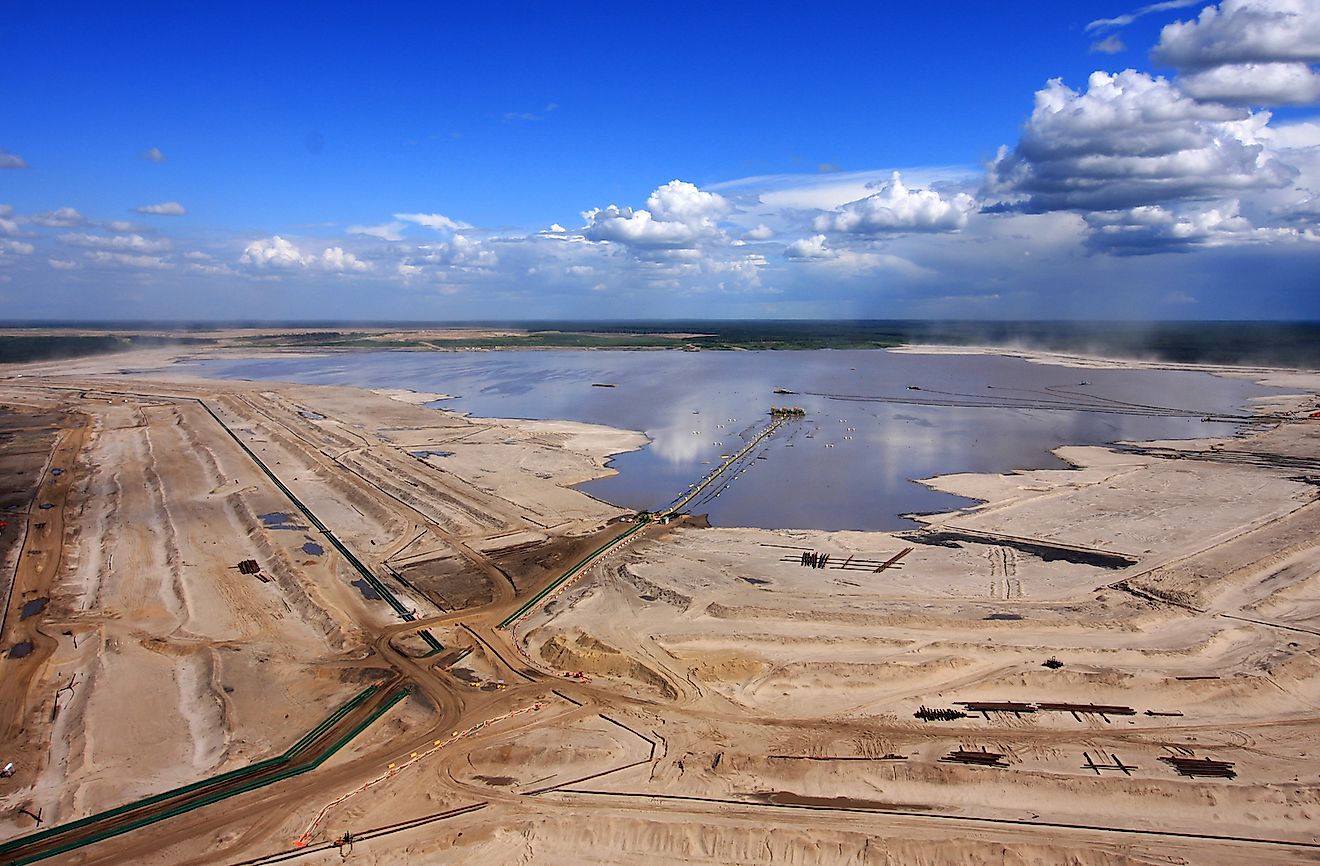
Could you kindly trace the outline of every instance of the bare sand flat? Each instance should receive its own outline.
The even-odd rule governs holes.
[[[1292,863],[1320,861],[1320,531],[1317,375],[1275,371],[1225,371],[1286,384],[1299,395],[1268,404],[1290,415],[1240,438],[1059,450],[1072,469],[930,479],[925,483],[981,502],[898,533],[712,529],[691,518],[646,523],[570,488],[607,472],[607,456],[643,445],[642,434],[581,424],[469,418],[422,406],[444,395],[195,379],[161,364],[158,351],[4,371],[0,405],[58,420],[34,442],[45,474],[61,454],[60,537],[7,553],[13,583],[4,650],[35,623],[39,646],[29,657],[3,658],[4,760],[17,760],[17,775],[0,783],[7,840],[41,830],[279,755],[369,685],[409,693],[348,714],[316,769],[248,790],[220,782],[223,798],[87,846],[50,863],[270,863],[305,840],[305,862],[337,862],[347,831],[362,862],[693,863]],[[50,599],[32,621],[11,614],[37,596]],[[1198,775],[1187,759],[1221,761],[1219,775]],[[802,553],[829,553],[827,568],[803,567]]]

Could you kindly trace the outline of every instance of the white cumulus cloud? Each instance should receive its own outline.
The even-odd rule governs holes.
[[[299,270],[318,269],[335,273],[360,273],[370,270],[370,265],[338,246],[328,247],[319,255],[312,253],[304,254],[290,241],[276,234],[270,238],[257,240],[248,244],[239,259],[239,263],[260,270]]]
[[[1112,210],[1193,198],[1206,198],[1287,186],[1298,173],[1266,147],[1262,136],[1270,118],[1268,113],[1197,101],[1163,78],[1128,69],[1120,73],[1092,72],[1085,92],[1074,91],[1055,78],[1036,94],[1035,107],[1014,150],[1002,149],[988,169],[987,187],[991,192],[1019,197],[1026,210]]]
[[[784,252],[785,258],[794,261],[816,261],[827,260],[835,257],[836,253],[827,246],[827,240],[825,234],[818,234],[808,238],[796,240],[787,245]]]
[[[1200,100],[1259,105],[1304,105],[1320,101],[1320,73],[1305,63],[1246,63],[1221,65],[1181,75],[1177,79],[1178,87],[1193,97]]]
[[[248,244],[240,258],[240,263],[254,267],[282,269],[291,268],[306,268],[310,262],[291,242],[281,236],[275,235],[268,239],[257,240]]]
[[[29,167],[27,161],[20,155],[9,151],[0,147],[0,170],[9,169],[24,169]]]
[[[1087,239],[1087,245],[1093,249],[1129,255],[1169,252],[1185,252],[1202,246],[1220,246],[1282,240],[1317,239],[1307,233],[1291,228],[1255,227],[1250,220],[1241,215],[1239,201],[1233,200],[1210,207],[1184,208],[1181,213],[1161,206],[1144,206],[1118,211],[1086,214],[1085,220],[1093,230]]]
[[[691,183],[678,180],[673,180],[652,192],[646,202],[646,207],[658,220],[680,222],[696,225],[713,225],[715,220],[728,213],[731,205],[721,195],[701,190]]]
[[[450,240],[418,246],[419,259],[429,264],[468,270],[493,268],[499,261],[497,254],[486,248],[481,242],[456,233]]]
[[[84,225],[87,221],[77,210],[71,207],[63,207],[53,211],[36,214],[28,218],[31,223],[47,227],[68,228]]]
[[[136,213],[152,215],[179,216],[187,215],[188,211],[182,204],[176,201],[169,201],[160,203],[138,207],[133,209]]]
[[[722,236],[717,220],[729,213],[732,206],[722,195],[701,190],[691,183],[675,180],[655,189],[647,199],[645,208],[637,209],[612,205],[583,212],[586,225],[581,232],[588,240],[613,242],[644,249],[691,249],[701,241]]]
[[[1184,69],[1214,66],[1229,63],[1320,62],[1320,0],[1223,0],[1221,4],[1206,6],[1196,19],[1171,23],[1163,28],[1152,56],[1157,62]]]
[[[976,201],[969,195],[961,192],[947,198],[930,189],[909,189],[902,181],[900,173],[895,170],[875,194],[846,204],[831,213],[818,216],[813,223],[816,231],[873,235],[900,232],[941,232],[958,230],[966,227],[968,216],[976,207]]]
[[[140,158],[144,160],[158,163],[166,161],[166,157],[158,147],[153,146],[147,149],[140,154]]]
[[[614,242],[641,247],[687,247],[697,239],[698,233],[685,223],[656,220],[650,212],[644,209],[620,208],[614,204],[602,209],[595,209],[585,212],[586,225],[582,231],[589,240]]]
[[[369,270],[369,265],[357,258],[354,254],[345,251],[340,247],[336,246],[325,249],[318,262],[322,268],[329,271],[342,273],[355,272],[364,272]]]

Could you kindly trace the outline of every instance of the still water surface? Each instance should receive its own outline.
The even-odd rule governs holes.
[[[763,427],[770,405],[798,405],[809,413],[771,437],[720,492],[689,509],[709,513],[713,525],[834,529],[897,529],[913,525],[903,514],[949,510],[969,504],[968,500],[930,490],[912,480],[946,473],[1065,467],[1049,450],[1057,446],[1230,435],[1239,429],[1231,423],[1203,422],[1200,416],[1243,411],[1251,397],[1271,392],[1252,383],[1200,373],[1145,370],[1078,370],[995,356],[913,355],[883,351],[822,350],[795,352],[678,352],[531,351],[456,353],[380,352],[199,363],[199,371],[211,376],[378,388],[403,388],[454,395],[436,406],[488,417],[574,420],[644,431],[652,441],[647,447],[614,458],[618,475],[584,484],[580,489],[604,500],[635,509],[661,509]],[[1013,406],[917,405],[832,399],[824,394],[963,402],[1017,403]],[[1195,418],[1133,415],[1125,404],[1192,410]],[[1053,401],[1107,411],[1030,407],[1022,403]],[[800,392],[792,395],[773,394],[775,387]]]

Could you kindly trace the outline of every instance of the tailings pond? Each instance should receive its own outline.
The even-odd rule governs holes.
[[[1250,398],[1273,392],[1245,381],[1183,371],[1073,369],[985,355],[923,355],[876,351],[821,350],[796,352],[566,351],[459,352],[455,353],[382,352],[200,362],[192,367],[210,376],[377,388],[404,388],[455,396],[434,406],[485,417],[575,420],[646,432],[652,442],[641,450],[615,456],[612,464],[619,474],[580,486],[592,496],[629,508],[659,510],[739,448],[767,422],[770,405],[800,406],[807,415],[789,422],[722,483],[688,509],[709,514],[713,525],[788,528],[891,530],[913,525],[903,514],[953,510],[970,502],[914,483],[916,479],[957,472],[991,473],[1066,466],[1049,452],[1057,446],[1232,435],[1242,428],[1232,417],[1249,413]]]

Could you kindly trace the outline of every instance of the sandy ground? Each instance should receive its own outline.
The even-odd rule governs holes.
[[[285,748],[365,684],[395,669],[415,691],[315,771],[66,855],[72,863],[265,863],[315,823],[300,863],[340,863],[335,837],[352,830],[354,863],[647,863],[1291,863],[1320,861],[1320,448],[1313,395],[1271,403],[1294,418],[1236,440],[1157,443],[1137,449],[1060,448],[1071,469],[929,479],[929,485],[983,502],[901,534],[708,528],[690,521],[644,527],[510,631],[498,625],[539,587],[628,526],[621,511],[568,488],[605,472],[608,455],[642,445],[640,434],[570,423],[469,419],[418,405],[444,396],[188,379],[175,370],[145,372],[165,356],[157,352],[28,368],[0,382],[0,401],[86,419],[65,505],[62,556],[38,630],[55,641],[48,657],[30,656],[32,687],[7,698],[24,716],[2,747],[21,761],[18,775],[0,782],[6,837],[58,823],[266,757]],[[410,624],[353,585],[360,576],[225,432],[217,417],[421,620]],[[1232,761],[1234,778],[1182,777],[1166,758]],[[1247,371],[1314,395],[1320,374]],[[991,767],[947,761],[959,748],[1002,755]],[[430,658],[414,634],[427,626],[448,650]],[[945,722],[914,717],[923,707],[967,712]],[[829,553],[829,568],[803,568],[802,552]],[[976,701],[1021,702],[1015,711],[966,707]],[[234,568],[247,557],[261,563],[263,580]]]

